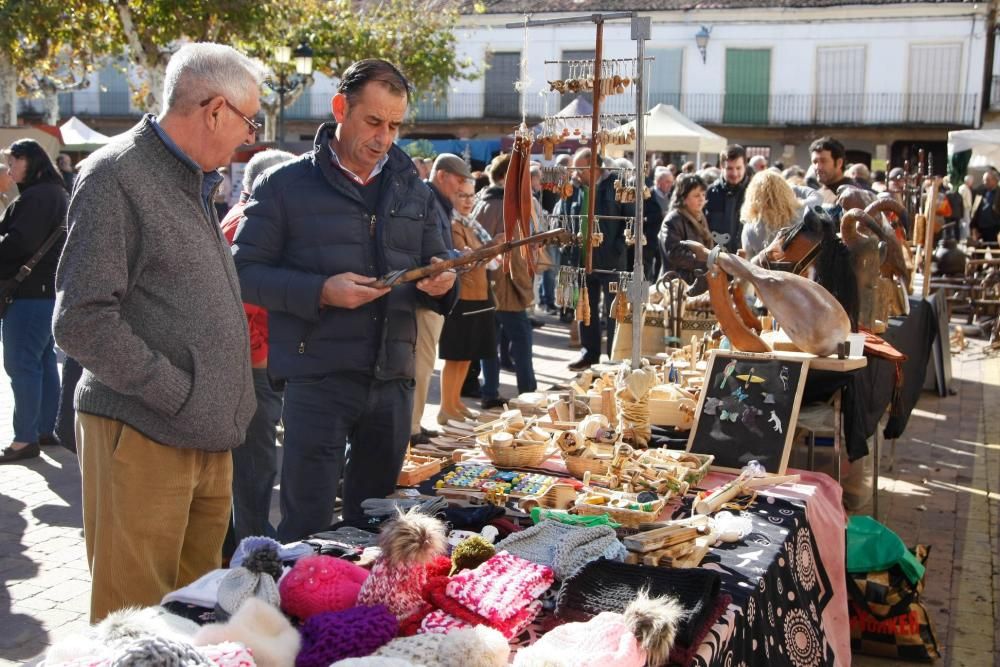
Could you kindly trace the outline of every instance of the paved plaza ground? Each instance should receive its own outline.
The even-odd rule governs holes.
[[[1000,666],[1000,486],[1000,359],[983,355],[983,344],[973,340],[970,348],[952,359],[956,395],[943,398],[925,392],[904,435],[897,443],[893,462],[887,444],[881,461],[881,519],[907,542],[931,545],[924,597],[936,629],[943,655],[942,665],[971,667]],[[41,457],[24,465],[0,466],[0,665],[18,665],[42,652],[50,642],[85,627],[90,586],[81,529],[79,469],[74,455],[61,448],[45,448]],[[536,332],[535,364],[540,388],[563,383],[571,376],[565,365],[577,352],[567,349],[568,337],[565,327],[548,320],[546,327]],[[11,399],[8,382],[0,380],[0,442],[10,442]],[[890,665],[891,661],[858,657],[853,664],[869,666]],[[505,396],[514,394],[512,374],[503,373]],[[437,380],[432,383],[431,401],[437,402]],[[430,405],[425,419],[430,424],[436,405]]]

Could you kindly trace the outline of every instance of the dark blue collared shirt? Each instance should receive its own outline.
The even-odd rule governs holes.
[[[168,149],[178,157],[182,162],[203,173],[202,193],[203,203],[207,215],[211,220],[214,208],[213,199],[213,193],[216,188],[225,178],[216,171],[205,171],[186,154],[169,136],[159,124],[156,118],[152,116],[151,123],[153,128]]]

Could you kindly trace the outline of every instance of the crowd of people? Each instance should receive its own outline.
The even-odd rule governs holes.
[[[239,145],[256,143],[261,70],[230,46],[191,43],[173,54],[166,71],[163,108],[84,160],[77,174],[65,159],[59,167],[32,139],[13,143],[0,170],[0,192],[15,184],[19,192],[0,217],[3,361],[14,393],[13,440],[0,454],[0,464],[38,458],[41,446],[60,443],[78,453],[82,477],[84,535],[93,581],[90,616],[95,621],[127,605],[147,606],[219,565],[243,537],[268,534],[288,543],[329,528],[337,518],[349,525],[363,525],[362,501],[392,493],[408,445],[436,435],[422,420],[435,360],[442,359],[440,424],[472,424],[481,414],[460,399],[474,395],[484,410],[501,406],[500,369],[513,369],[519,393],[536,390],[532,333],[538,311],[556,315],[555,279],[560,266],[580,266],[579,248],[538,248],[536,277],[519,251],[478,265],[388,287],[375,283],[382,275],[435,263],[503,239],[503,196],[510,156],[498,155],[479,176],[458,156],[443,153],[428,165],[394,145],[412,93],[404,74],[386,60],[361,60],[345,70],[331,103],[334,120],[318,128],[313,150],[300,156],[272,149],[255,154],[245,168],[239,201],[227,212],[218,210],[221,170]],[[861,164],[846,169],[844,146],[826,136],[812,144],[810,169],[774,166],[732,144],[713,166],[653,164],[643,229],[649,241],[642,258],[649,278],[672,271],[694,284],[699,278],[680,244],[686,239],[754,254],[813,205],[835,201],[839,186],[893,189],[897,176],[870,175]],[[592,318],[584,324],[567,320],[581,353],[569,368],[584,369],[610,353],[616,323],[610,312],[615,274],[631,266],[625,223],[635,208],[616,199],[614,176],[631,163],[601,158],[585,147],[555,162],[573,169],[573,191],[564,199],[541,191],[541,164],[530,166],[538,233],[554,215],[582,215],[593,197],[603,240],[592,255],[595,271],[584,279]],[[995,241],[1000,222],[997,172],[990,170],[981,191],[960,190],[953,207],[979,237]],[[280,522],[269,523],[273,484],[280,474]],[[279,421],[284,428],[281,470],[275,448]],[[55,346],[67,355],[60,388]]]

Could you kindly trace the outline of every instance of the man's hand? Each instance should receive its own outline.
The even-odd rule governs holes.
[[[416,283],[417,288],[429,295],[433,297],[438,297],[443,295],[451,289],[455,281],[456,273],[452,270],[448,270],[429,278],[424,278]],[[443,261],[437,257],[431,259],[432,264]]]
[[[328,277],[324,283],[321,294],[321,305],[353,309],[379,298],[390,291],[390,288],[375,288],[368,286],[374,279],[349,272]]]

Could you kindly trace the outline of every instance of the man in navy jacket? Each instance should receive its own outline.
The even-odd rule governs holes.
[[[447,251],[432,212],[433,194],[419,178],[408,155],[392,144],[405,117],[410,85],[396,67],[386,61],[371,59],[357,62],[345,71],[331,105],[336,121],[319,127],[313,152],[266,172],[259,178],[234,241],[233,251],[245,300],[267,308],[270,314],[269,369],[273,377],[286,381],[284,412],[285,436],[281,483],[281,520],[277,536],[286,543],[330,527],[340,479],[344,522],[357,525],[365,522],[360,503],[369,497],[383,497],[393,491],[408,443],[414,381],[417,303],[448,313],[458,294],[453,271],[391,289],[370,287],[371,280],[393,270],[415,268],[447,257]]]

